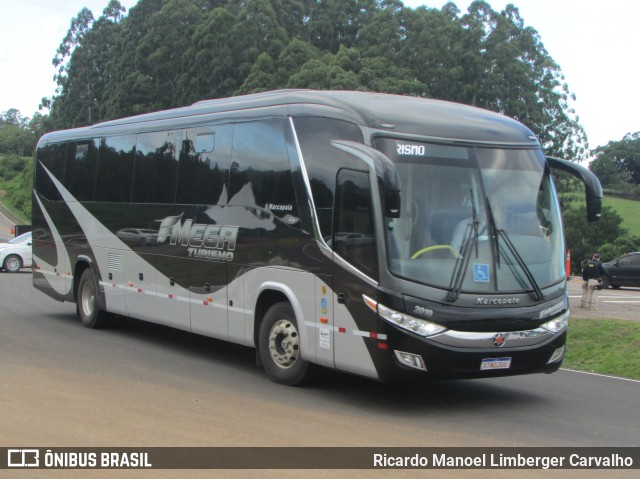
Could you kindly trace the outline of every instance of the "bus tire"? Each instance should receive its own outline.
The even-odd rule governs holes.
[[[266,313],[260,325],[258,349],[262,363],[270,379],[277,383],[292,386],[302,384],[309,375],[310,364],[301,357],[299,332],[295,315],[292,306],[287,302],[279,302],[270,307]]]
[[[82,274],[78,284],[77,299],[77,312],[84,326],[91,329],[99,329],[109,326],[109,314],[105,311],[99,309],[97,297],[98,290],[96,278],[91,268],[86,268]]]

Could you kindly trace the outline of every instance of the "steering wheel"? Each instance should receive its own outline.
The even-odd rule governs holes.
[[[440,245],[435,245],[424,248],[414,253],[411,257],[411,259],[416,259],[423,254],[430,251],[439,250],[443,250],[441,249],[447,250],[455,257],[453,258],[458,258],[459,256],[458,252],[450,245],[442,244]]]

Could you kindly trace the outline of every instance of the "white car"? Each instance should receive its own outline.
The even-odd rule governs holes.
[[[154,245],[157,241],[158,231],[150,229],[136,228],[125,228],[118,231],[116,234],[123,242],[135,245]]]
[[[32,263],[32,232],[27,232],[7,242],[0,242],[0,268],[1,268],[8,272],[16,272],[25,267],[31,267]]]

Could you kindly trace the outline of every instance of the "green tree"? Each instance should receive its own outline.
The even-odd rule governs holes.
[[[611,254],[612,246],[606,245],[615,245],[620,238],[628,234],[627,230],[622,227],[622,218],[613,208],[605,206],[602,209],[602,216],[599,222],[588,223],[586,219],[586,207],[582,205],[563,211],[563,218],[565,229],[566,246],[571,252],[571,271],[577,274],[580,270],[580,262],[586,258],[590,258],[596,252],[602,255],[602,251],[606,246],[607,254]],[[603,255],[604,261],[614,259]]]
[[[284,48],[278,57],[277,62],[277,83],[281,86],[286,86],[289,82],[290,77],[300,71],[303,65],[313,59],[319,59],[321,55],[318,49],[303,41],[297,38],[293,38]]]
[[[236,92],[240,94],[253,93],[270,90],[277,88],[276,72],[276,68],[272,59],[268,53],[264,52],[259,56],[242,86]]]
[[[461,93],[460,83],[465,70],[461,62],[466,62],[461,41],[462,31],[456,14],[459,10],[451,11],[452,4],[448,4],[441,10],[429,9],[422,7],[406,15],[404,37],[397,64],[409,72],[408,78],[414,78],[426,87],[421,95],[445,100],[460,101]]]
[[[50,107],[52,123],[55,128],[64,128],[92,124],[105,118],[105,88],[109,81],[107,65],[111,58],[113,40],[119,36],[120,25],[125,9],[117,0],[110,0],[102,15],[96,21],[90,9],[83,8],[76,17],[72,19],[70,28],[57,51],[52,63],[59,68],[55,78],[58,85],[57,94],[52,100],[43,99],[43,106]]]
[[[29,127],[29,119],[22,116],[18,109],[10,109],[0,114],[0,153],[21,156],[28,156],[32,154],[35,146],[35,138],[34,134]]]
[[[588,145],[586,135],[570,105],[574,98],[564,80],[560,68],[548,54],[536,30],[525,26],[517,8],[509,4],[501,14],[495,13],[485,1],[474,1],[469,8],[469,13],[460,19],[467,27],[467,35],[474,35],[475,51],[481,52],[482,62],[482,71],[477,79],[476,98],[469,103],[493,110],[515,118],[523,122],[535,132],[546,151],[551,154],[577,160],[584,159]]]
[[[595,159],[590,163],[590,168],[600,179],[603,185],[607,187],[617,187],[622,183],[626,183],[634,185],[640,185],[640,132],[626,134],[621,141],[610,141],[607,145],[598,147],[594,151]]]
[[[198,100],[223,97],[231,95],[242,84],[236,72],[237,68],[234,56],[235,45],[233,39],[229,34],[235,22],[235,17],[227,8],[219,7],[205,13],[196,27],[192,36],[191,44],[185,53],[187,60],[191,66],[191,73],[185,84],[192,96],[187,99],[189,103]]]
[[[0,114],[0,123],[8,124],[14,126],[23,128],[28,125],[29,119],[25,117],[23,117],[20,111],[14,108],[12,108]]]
[[[11,204],[27,218],[31,216],[31,198],[33,187],[33,159],[28,158],[22,158],[22,170],[9,181],[4,184],[4,188],[7,193],[5,200]]]
[[[305,20],[307,25],[307,41],[313,46],[323,51],[337,53],[341,46],[349,48],[355,46],[360,29],[366,24],[366,20],[375,12],[376,6],[375,0],[305,0],[306,10]]]
[[[623,234],[612,243],[605,243],[599,248],[598,252],[605,261],[610,261],[619,257],[626,253],[638,251],[640,250],[640,236],[636,236],[627,234]]]
[[[511,5],[497,13],[484,1],[475,1],[463,15],[453,2],[439,10],[423,7],[413,10],[395,0],[139,0],[126,17],[116,0],[111,0],[102,17],[94,21],[90,11],[83,9],[74,20],[54,59],[58,69],[59,92],[50,103],[54,126],[61,128],[193,103],[198,100],[285,87],[361,89],[444,99],[487,108],[519,119],[532,128],[548,153],[579,160],[583,155],[587,140],[571,106],[572,97],[559,67],[547,53],[536,30],[526,26],[517,9]]]
[[[165,1],[161,0],[140,0],[121,21],[121,32],[110,41],[111,52],[106,66],[108,82],[105,86],[104,97],[104,104],[105,118],[113,118],[151,111],[151,105],[154,97],[163,93],[154,91],[154,84],[151,69],[146,58],[140,54],[139,46],[143,40],[149,33],[151,23],[149,19],[160,11]]]
[[[61,92],[68,78],[67,66],[70,58],[76,47],[82,44],[85,36],[92,26],[94,19],[92,12],[88,8],[84,7],[80,11],[76,17],[72,18],[69,30],[57,50],[52,62],[54,66],[59,69],[54,78],[58,85],[58,93]]]

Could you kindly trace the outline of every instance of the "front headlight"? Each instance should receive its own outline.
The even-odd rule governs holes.
[[[392,324],[425,337],[436,335],[448,329],[435,323],[403,313],[393,310],[378,303],[363,294],[363,298],[368,307],[379,314],[381,318]]]
[[[561,315],[542,325],[541,327],[553,333],[556,333],[568,327],[569,310]]]

